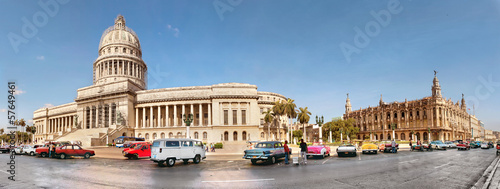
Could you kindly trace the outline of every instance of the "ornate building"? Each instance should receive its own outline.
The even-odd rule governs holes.
[[[351,107],[351,103],[348,94],[346,101],[344,119],[352,118],[356,120],[355,126],[361,128],[357,138],[360,139],[383,140],[390,140],[394,138],[397,140],[409,140],[412,138],[415,140],[428,140],[429,136],[433,140],[463,140],[471,138],[471,133],[470,116],[466,110],[466,106],[463,93],[461,102],[452,103],[451,99],[443,98],[441,94],[441,88],[435,71],[432,88],[432,95],[421,99],[410,101],[406,100],[403,102],[394,102],[388,103],[384,102],[381,95],[380,101],[378,107],[370,107],[353,111]],[[394,128],[394,136],[393,133],[393,126]]]
[[[135,32],[126,26],[124,17],[120,15],[116,18],[114,25],[105,30],[101,38],[98,51],[98,57],[93,64],[93,85],[78,89],[75,102],[53,107],[34,110],[33,120],[37,130],[35,138],[39,142],[57,140],[61,141],[80,140],[85,146],[96,145],[104,145],[119,136],[130,136],[143,137],[149,141],[160,138],[184,137],[188,136],[208,142],[231,141],[264,140],[268,136],[267,128],[259,122],[263,117],[262,110],[271,108],[275,101],[287,99],[283,96],[275,93],[257,91],[257,86],[248,84],[236,83],[226,83],[207,86],[182,87],[147,90],[147,65],[142,59],[142,52],[139,39]],[[182,117],[187,114],[193,114],[193,120],[188,135],[186,126]],[[272,138],[276,138],[276,128]]]

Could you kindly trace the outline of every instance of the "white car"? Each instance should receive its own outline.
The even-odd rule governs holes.
[[[350,144],[343,144],[336,149],[338,157],[349,156],[347,155],[355,156],[357,155],[356,151],[356,147],[354,145]]]
[[[454,143],[450,141],[444,143],[449,146],[447,147],[449,148],[457,148],[457,145]]]
[[[32,145],[34,146],[28,145],[23,145],[25,146],[21,146],[14,149],[16,150],[14,150],[16,154],[28,154],[32,156],[36,155],[36,151],[35,153],[36,148],[40,146],[41,145]]]
[[[481,143],[481,149],[489,149],[489,147],[488,143]]]
[[[151,156],[150,160],[156,162],[160,166],[164,166],[165,161],[168,167],[172,167],[175,163],[176,160],[183,160],[186,165],[190,159],[197,165],[201,160],[206,158],[204,146],[201,140],[190,139],[184,138],[179,139],[162,139],[154,140],[151,149]]]

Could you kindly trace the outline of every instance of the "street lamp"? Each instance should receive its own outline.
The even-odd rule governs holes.
[[[428,128],[428,141],[430,144],[431,138],[430,139],[431,136],[431,130],[429,126]]]
[[[395,139],[395,134],[396,124],[392,123],[391,122],[391,126],[393,133],[392,137],[393,139],[394,141]]]
[[[321,117],[316,116],[316,124],[320,125],[319,126],[319,142],[323,143],[321,142],[323,142],[322,139],[322,124],[324,123],[324,119],[322,115]]]
[[[190,138],[190,133],[189,128],[190,130],[190,124],[192,123],[193,119],[193,114],[188,114],[186,117],[186,114],[183,114],[183,120],[186,125],[186,138]]]

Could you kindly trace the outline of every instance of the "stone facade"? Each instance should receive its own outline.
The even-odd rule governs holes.
[[[469,115],[466,110],[465,100],[463,94],[461,101],[454,103],[449,99],[443,98],[441,94],[441,88],[435,71],[435,76],[433,80],[433,84],[431,89],[432,95],[424,98],[410,101],[386,103],[381,96],[378,107],[370,107],[353,111],[348,94],[346,101],[344,119],[352,118],[356,120],[355,126],[361,129],[356,139],[387,140],[394,138],[397,140],[410,140],[410,139],[427,141],[430,137],[431,140],[465,140],[471,138],[471,127],[478,123],[476,118]],[[394,135],[392,127],[394,125]],[[476,129],[473,134],[476,135]]]
[[[263,118],[262,111],[271,108],[275,101],[287,99],[282,95],[274,93],[257,91],[257,86],[243,83],[225,83],[206,86],[182,87],[147,90],[147,65],[142,59],[142,52],[138,37],[131,29],[125,26],[125,19],[119,15],[115,21],[115,25],[107,29],[102,35],[99,47],[99,56],[93,64],[93,85],[78,89],[75,102],[49,108],[44,108],[36,110],[33,115],[34,125],[38,128],[34,138],[39,142],[54,140],[63,140],[81,139],[84,145],[102,145],[119,136],[130,136],[143,137],[149,141],[161,138],[188,137],[202,140],[209,143],[223,141],[227,142],[234,141],[265,140],[267,136],[267,127],[261,122]],[[193,114],[193,121],[188,128],[183,120],[183,115]],[[282,137],[286,136],[285,130],[280,130]],[[280,124],[286,123],[286,119],[282,119]],[[279,129],[274,128],[275,137]]]

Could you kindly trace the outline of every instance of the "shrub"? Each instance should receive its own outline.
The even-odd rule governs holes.
[[[223,144],[221,143],[215,143],[214,146],[214,148],[221,149],[223,148]]]
[[[112,143],[108,143],[107,146],[114,146],[114,144]]]

